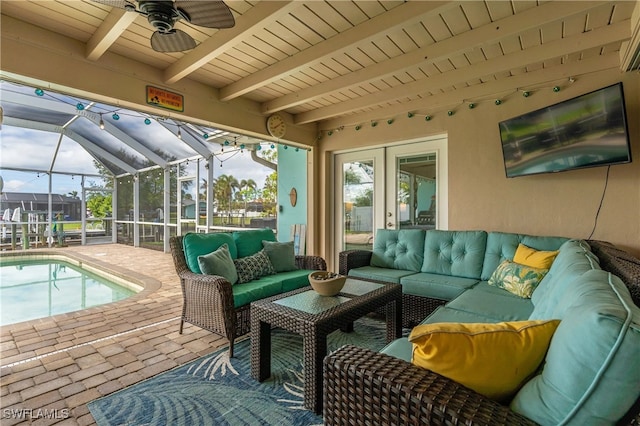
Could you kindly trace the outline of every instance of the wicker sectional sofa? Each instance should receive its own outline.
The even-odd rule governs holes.
[[[630,424],[639,421],[640,398],[640,309],[632,297],[640,286],[640,261],[607,243],[497,232],[461,231],[378,230],[372,252],[352,251],[341,253],[340,272],[365,279],[397,282],[403,285],[405,321],[407,325],[446,323],[496,323],[510,321],[558,319],[559,323],[540,367],[508,402],[499,403],[441,375],[412,364],[413,345],[406,337],[394,341],[378,353],[353,346],[345,346],[325,358],[324,421],[326,425],[383,424],[387,425],[426,424],[577,424]],[[512,259],[520,243],[537,250],[559,250],[551,267],[528,300],[488,284],[489,279],[503,259]]]
[[[228,247],[231,259],[239,268],[238,260],[252,258],[261,259],[264,241],[276,243],[276,236],[270,228],[230,232],[198,234],[190,233],[183,236],[175,236],[170,239],[170,246],[177,274],[180,278],[183,296],[183,305],[180,328],[181,334],[185,321],[227,338],[230,343],[230,356],[233,356],[234,342],[236,338],[250,332],[250,302],[261,299],[309,285],[308,274],[315,270],[326,270],[326,262],[322,257],[294,255],[291,248],[291,266],[275,272],[257,273],[254,279],[240,283],[233,283],[223,276],[215,274],[206,274],[201,271],[198,257],[217,251],[224,243]],[[268,258],[264,262],[270,262]]]

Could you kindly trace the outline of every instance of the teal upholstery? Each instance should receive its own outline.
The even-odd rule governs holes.
[[[376,267],[389,268],[413,271],[415,272],[419,271],[422,265],[425,240],[425,231],[416,229],[406,230],[395,230],[379,229],[376,234],[370,264]]]
[[[419,296],[443,300],[450,300],[458,296],[468,289],[474,286],[478,281],[477,279],[428,273],[423,272],[409,275],[400,278],[400,285],[402,283],[403,293]]]
[[[412,354],[412,343],[405,337],[396,339],[391,342],[384,347],[380,352],[384,353],[388,355],[393,356],[397,358],[402,359],[408,362],[411,362]]]
[[[254,301],[282,293],[282,283],[279,275],[272,275],[262,277],[246,283],[232,285],[234,305],[237,308],[248,304]]]
[[[531,319],[559,318],[565,307],[559,303],[567,289],[580,284],[583,273],[595,269],[600,269],[597,258],[589,250],[587,242],[572,240],[565,243],[549,271],[531,297],[535,307],[531,315]]]
[[[480,313],[485,316],[492,318],[497,322],[527,320],[534,307],[529,299],[519,297],[501,289],[503,293],[499,294],[490,291],[486,291],[481,287],[468,290],[447,304],[448,308],[474,313]]]
[[[511,409],[542,425],[616,424],[640,396],[640,358],[637,354],[640,343],[640,308],[634,304],[628,289],[621,280],[600,268],[599,261],[585,241],[556,237],[547,237],[497,232],[487,233],[484,253],[477,252],[483,237],[481,231],[429,231],[425,235],[424,258],[421,272],[369,266],[350,270],[350,275],[400,283],[405,294],[450,301],[432,312],[421,322],[492,323],[508,321],[561,319],[560,323],[552,339],[545,359],[538,373],[522,387],[510,404]],[[520,297],[486,282],[504,259],[512,260],[519,244],[543,251],[559,250],[558,254],[547,273],[533,292],[530,299]],[[395,340],[384,348],[381,352],[407,361],[411,361],[412,345],[405,338]]]
[[[296,270],[297,268],[295,261],[294,243],[293,241],[287,242],[281,242],[263,241],[263,247],[273,266],[276,272],[282,272]]]
[[[198,256],[198,264],[203,274],[212,275],[217,275],[223,277],[232,284],[235,284],[238,280],[238,274],[235,266],[234,261],[231,257],[228,246],[225,242],[220,247],[209,254]]]
[[[582,274],[578,283],[567,288],[558,304],[564,306],[561,322],[554,335],[546,357],[543,372],[525,384],[511,403],[512,409],[541,424],[613,424],[623,416],[640,394],[640,358],[637,353],[640,346],[640,308],[634,305],[628,290],[619,278],[605,271],[594,269]]]
[[[487,235],[486,231],[451,231],[429,230],[426,235],[424,246],[424,261],[420,272],[440,274],[468,278],[480,278],[486,246]]]
[[[415,271],[409,270],[396,269],[371,266],[363,266],[365,267],[356,268],[349,271],[349,276],[359,278],[389,282],[400,283],[400,279],[405,276],[415,274]]]
[[[429,324],[443,322],[466,323],[495,323],[497,319],[486,316],[479,312],[470,312],[453,309],[446,306],[440,306],[419,324]]]
[[[275,235],[272,229],[268,228],[256,229],[244,231],[235,231],[232,233],[233,239],[237,248],[237,257],[244,257],[252,255],[263,249],[263,240],[268,241],[276,241]]]
[[[286,292],[303,287],[309,285],[309,281],[308,278],[309,274],[313,272],[312,270],[296,270],[276,273],[277,279],[281,280],[282,288],[282,292]]]
[[[547,251],[556,250],[568,239],[563,237],[553,237],[535,236],[520,234],[497,232],[489,232],[487,238],[486,251],[484,257],[481,276],[482,280],[487,281],[498,266],[504,259],[513,260],[514,255],[517,248],[520,243],[537,250],[543,250]]]
[[[192,272],[202,274],[198,261],[198,257],[204,255],[208,254],[219,248],[223,244],[227,243],[232,260],[238,258],[238,253],[235,241],[229,233],[187,233],[183,238],[183,249],[188,267]],[[262,244],[259,246],[262,248]]]

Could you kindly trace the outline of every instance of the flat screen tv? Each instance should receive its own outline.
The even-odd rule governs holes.
[[[508,178],[534,174],[558,172],[589,167],[626,163],[631,162],[630,142],[626,119],[624,97],[622,83],[618,83],[514,118],[500,122],[499,126],[505,170]]]

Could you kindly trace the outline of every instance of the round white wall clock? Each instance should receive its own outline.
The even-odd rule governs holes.
[[[285,122],[281,115],[277,114],[273,114],[267,118],[267,129],[270,135],[277,138],[281,138],[285,135],[287,127]]]

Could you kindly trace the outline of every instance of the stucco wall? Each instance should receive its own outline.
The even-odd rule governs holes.
[[[318,184],[321,190],[322,217],[318,221],[321,236],[318,243],[327,259],[332,258],[330,221],[332,216],[331,155],[335,151],[394,143],[434,134],[448,134],[449,201],[448,212],[449,229],[478,229],[525,233],[537,235],[557,235],[578,238],[590,238],[610,241],[640,257],[640,73],[622,73],[615,69],[593,74],[578,76],[573,84],[563,83],[561,92],[555,93],[548,87],[533,91],[528,99],[516,93],[505,98],[501,105],[495,106],[492,99],[479,101],[473,110],[464,105],[457,107],[453,116],[448,116],[444,110],[433,114],[433,119],[427,123],[423,118],[397,117],[392,125],[386,125],[386,118],[376,127],[364,126],[357,133],[349,128],[321,139],[320,146]],[[632,150],[633,163],[611,166],[607,188],[595,231],[591,236],[606,180],[607,166],[567,172],[507,179],[504,170],[498,125],[500,121],[619,82],[623,81]]]
[[[282,210],[278,212],[278,241],[292,241],[291,225],[298,224],[307,224],[307,151],[303,149],[297,149],[290,147],[286,149],[281,145],[278,146],[278,205],[282,206]],[[290,192],[295,187],[297,194],[296,206],[292,206],[290,198]]]

